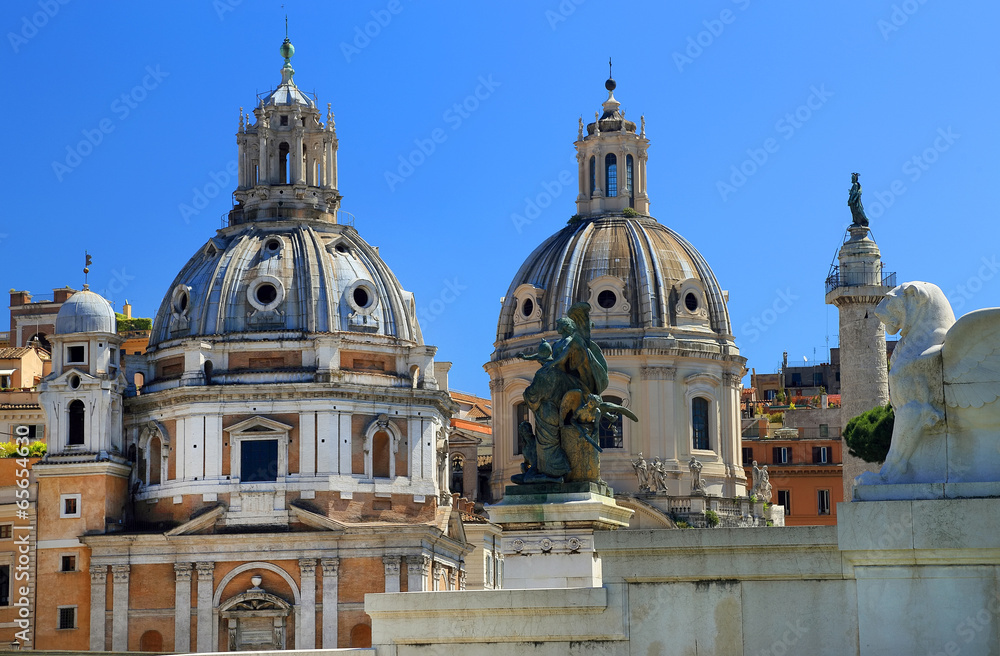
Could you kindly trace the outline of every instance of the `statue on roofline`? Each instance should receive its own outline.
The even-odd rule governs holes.
[[[600,396],[609,384],[607,364],[599,346],[591,340],[590,304],[575,303],[556,325],[562,338],[553,345],[543,342],[536,355],[521,358],[540,361],[541,365],[522,397],[535,418],[535,426],[523,421],[517,428],[524,458],[522,473],[511,477],[515,484],[579,482],[601,482],[599,475],[599,428],[602,418],[624,415],[637,422],[637,417],[624,407],[604,401]]]
[[[853,221],[852,226],[869,227],[869,220],[866,215],[862,204],[861,197],[862,189],[859,180],[859,173],[855,172],[852,175],[852,186],[849,193],[848,205],[851,211]]]

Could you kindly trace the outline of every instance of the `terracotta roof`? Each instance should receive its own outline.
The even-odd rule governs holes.
[[[451,426],[465,430],[485,434],[492,434],[492,430],[490,426],[477,422],[453,417],[451,420]]]
[[[0,348],[0,360],[15,359],[19,359],[25,355],[33,351],[33,349],[28,347],[8,347],[6,348]]]

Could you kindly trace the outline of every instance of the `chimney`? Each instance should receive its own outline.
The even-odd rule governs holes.
[[[128,299],[126,299],[122,308],[122,314],[128,319],[132,319],[132,307]]]

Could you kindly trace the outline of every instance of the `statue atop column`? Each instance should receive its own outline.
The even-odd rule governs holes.
[[[864,210],[861,199],[862,189],[859,180],[859,173],[855,172],[852,175],[852,186],[849,193],[848,205],[851,211],[853,221],[852,226],[865,227],[869,227],[869,221]]]
[[[551,356],[545,346],[534,358],[542,364],[522,397],[535,418],[534,428],[529,422],[523,422],[517,427],[524,457],[522,473],[511,477],[515,484],[579,482],[601,482],[599,475],[599,426],[603,418],[624,415],[635,421],[639,420],[632,412],[618,405],[604,401],[601,397],[609,382],[607,364],[599,346],[591,340],[590,304],[584,302],[574,304],[556,325],[562,338],[551,346]]]

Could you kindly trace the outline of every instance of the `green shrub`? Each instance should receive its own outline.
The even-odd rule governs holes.
[[[20,454],[18,445],[14,442],[0,443],[0,458],[8,458],[25,457]],[[41,441],[34,441],[28,445],[28,457],[44,457],[47,451],[46,443]]]
[[[143,330],[151,330],[152,326],[152,319],[148,318],[128,318],[124,315],[116,312],[117,328],[118,332],[123,332]]]
[[[720,521],[719,514],[715,511],[711,510],[707,510],[704,512],[708,525],[713,528],[719,525]]]
[[[631,218],[639,216],[637,211],[631,207],[625,207],[622,212],[623,216]]]
[[[887,405],[874,408],[848,421],[843,433],[843,438],[849,449],[849,453],[868,462],[877,463],[884,462],[890,446],[894,422],[894,414],[891,405]]]
[[[689,524],[685,521],[681,520],[677,521],[676,522],[676,527],[682,529],[691,528]]]

